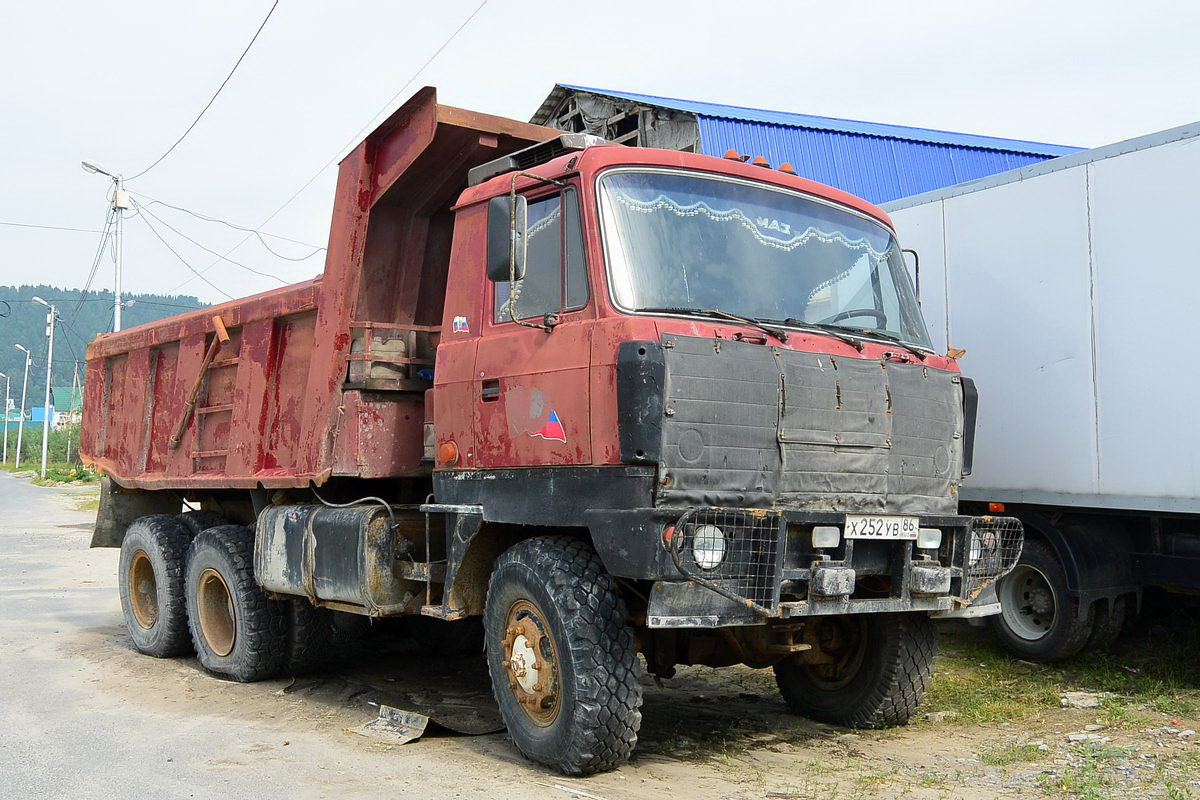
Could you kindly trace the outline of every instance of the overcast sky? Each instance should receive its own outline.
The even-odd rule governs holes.
[[[153,198],[249,227],[258,227],[329,160],[345,155],[356,131],[392,110],[422,85],[436,85],[442,103],[527,120],[557,82],[740,105],[1081,146],[1097,146],[1198,120],[1200,4],[1192,2],[825,2],[529,2],[490,0],[426,70],[415,72],[480,5],[480,0],[421,2],[282,0],[248,56],[204,118],[169,158],[128,186],[143,204]],[[105,220],[108,179],[80,169],[82,158],[130,176],[150,165],[183,132],[224,78],[271,6],[270,0],[208,0],[202,4],[143,0],[21,3],[3,3],[4,48],[0,49],[0,152],[7,181],[0,198],[0,222],[99,229]],[[0,225],[0,282],[84,286],[100,235]],[[229,256],[280,281],[223,262],[151,218],[169,244],[220,290],[237,297],[312,276],[322,271],[323,253],[303,261],[282,260],[251,239]],[[126,220],[125,290],[193,294],[214,303],[225,298],[169,253],[140,218]],[[321,247],[326,241],[336,166],[330,165],[263,230]],[[148,210],[205,247],[222,253],[246,235],[157,205]],[[268,239],[283,256],[304,257],[312,248]],[[104,261],[93,288],[112,288],[112,263]]]

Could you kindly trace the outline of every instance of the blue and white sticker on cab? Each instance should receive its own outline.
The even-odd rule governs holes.
[[[469,333],[469,328],[467,318],[461,315],[453,317],[452,324],[452,329],[453,333]]]

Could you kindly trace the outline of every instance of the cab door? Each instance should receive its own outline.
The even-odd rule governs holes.
[[[526,276],[512,287],[508,281],[488,282],[486,289],[491,301],[490,313],[485,319],[476,357],[475,463],[481,468],[591,464],[589,362],[594,306],[590,304],[577,190],[568,187],[528,198]],[[549,331],[543,329],[549,315],[556,315]]]

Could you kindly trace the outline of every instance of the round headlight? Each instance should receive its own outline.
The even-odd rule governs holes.
[[[696,528],[693,537],[693,543],[692,554],[696,564],[706,570],[711,570],[720,564],[724,557],[726,548],[725,535],[721,529],[713,525],[703,525]]]
[[[970,547],[968,564],[973,566],[982,557],[984,549],[984,544],[978,533],[972,531],[970,538]]]

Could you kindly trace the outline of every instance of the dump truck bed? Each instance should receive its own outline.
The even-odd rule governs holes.
[[[451,206],[466,184],[469,168],[555,136],[558,131],[436,104],[435,90],[426,87],[400,109],[341,162],[324,275],[311,280],[97,338],[88,346],[84,420],[80,445],[81,457],[123,486],[153,489],[288,487],[322,483],[334,474],[376,478],[422,474],[426,388],[440,332],[451,231]]]

